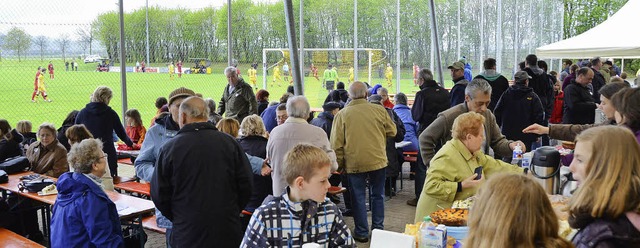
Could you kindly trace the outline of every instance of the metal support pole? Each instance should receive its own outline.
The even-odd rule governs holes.
[[[149,66],[150,66],[150,62],[149,47],[149,25],[148,6],[148,0],[146,0],[146,65]]]
[[[353,39],[354,45],[353,44],[354,52],[354,56],[353,60],[354,66],[353,64],[354,70],[354,81],[358,81],[358,49],[357,51],[358,43],[358,39],[357,34],[358,36],[357,17],[357,0],[354,0],[354,16],[353,20],[354,24],[354,35]]]
[[[266,89],[267,89],[267,65],[266,50],[263,49],[262,59],[263,69],[263,88]]]
[[[400,34],[400,0],[397,0],[397,19],[396,26],[397,30],[396,35],[396,84],[396,93],[400,92],[400,87],[401,71],[400,66],[401,62],[400,45],[401,47],[400,41],[401,43]]]
[[[439,46],[439,42],[437,28],[437,24],[435,14],[436,8],[435,10],[435,5],[434,0],[429,0],[431,12],[431,24],[433,28],[433,35],[432,35],[435,42],[436,59],[438,74],[438,79],[440,84],[444,89],[444,79],[441,65],[440,60],[441,62],[441,56]]]
[[[483,65],[484,59],[484,1],[480,1],[481,3],[480,25],[480,50],[478,67],[480,68],[479,72],[483,71],[483,67],[480,67]]]
[[[372,61],[373,51],[368,51],[368,82],[371,83],[372,83],[372,77],[371,79],[372,71]]]
[[[496,71],[501,74],[502,68],[502,64],[501,66],[502,58],[502,38],[503,40],[502,33],[502,0],[497,0],[497,19],[496,26],[497,24],[496,41]]]
[[[304,63],[305,65],[304,58],[304,33],[305,35],[304,28],[304,24],[303,17],[304,15],[303,10],[303,6],[304,0],[300,0],[299,20],[300,30],[300,47],[299,51],[300,57],[300,72],[302,73],[300,79],[301,77],[301,84],[304,85],[304,78],[305,80],[304,73]]]
[[[227,3],[227,12],[228,16],[227,25],[227,29],[228,35],[227,33],[228,57],[228,66],[232,66],[233,55],[232,54],[232,30],[231,23],[232,19],[231,12],[231,0],[228,0]]]
[[[515,0],[516,16],[514,27],[514,35],[515,37],[513,46],[514,50],[514,63],[511,75],[514,75],[518,70],[518,53],[520,40],[519,35],[519,28],[520,20],[519,22],[520,15],[518,9],[517,11],[518,5],[518,0]]]
[[[303,86],[301,80],[301,75],[298,55],[298,51],[296,42],[295,25],[292,0],[284,0],[284,7],[286,20],[286,24],[290,54],[290,58],[292,65],[292,77],[294,81],[294,95],[304,95],[304,91]]]
[[[123,0],[119,0],[119,7],[120,41],[120,70],[121,80],[122,114],[122,123],[125,123],[125,114],[128,108],[127,103],[127,98],[126,75],[126,61],[125,46],[124,23],[124,19]]]
[[[458,0],[457,9],[457,39],[456,43],[457,51],[457,58],[455,59],[460,59],[461,57],[460,39],[461,34],[460,29],[461,31],[461,25],[460,21],[461,17],[461,0]]]

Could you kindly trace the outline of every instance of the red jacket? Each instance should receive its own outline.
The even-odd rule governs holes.
[[[563,113],[563,104],[564,92],[562,91],[555,95],[555,99],[551,117],[549,121],[549,122],[553,124],[562,123]]]

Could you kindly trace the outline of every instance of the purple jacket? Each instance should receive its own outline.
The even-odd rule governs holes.
[[[599,247],[599,248],[630,247],[640,247],[640,232],[636,226],[640,223],[633,223],[627,216],[631,216],[637,219],[638,214],[634,213],[629,214],[629,213],[614,220],[608,219],[596,219],[582,227],[580,231],[575,236],[572,241],[576,248]]]

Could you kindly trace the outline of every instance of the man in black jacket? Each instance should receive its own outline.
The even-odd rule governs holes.
[[[179,124],[181,128],[177,135],[162,146],[154,175],[151,182],[151,193],[153,201],[162,214],[173,222],[173,235],[171,239],[171,247],[238,247],[243,237],[239,214],[248,201],[252,191],[252,177],[250,165],[243,150],[233,137],[220,132],[207,119],[208,112],[204,100],[198,97],[189,97],[181,104],[179,114]]]
[[[433,75],[431,71],[427,69],[422,69],[419,73],[418,84],[420,88],[420,91],[416,93],[414,104],[411,110],[412,116],[414,121],[418,122],[418,129],[416,133],[419,136],[422,131],[428,127],[437,117],[439,113],[449,108],[450,107],[449,92],[445,89],[439,86],[437,82],[433,80]],[[416,206],[419,197],[422,191],[423,184],[426,177],[426,165],[424,164],[420,153],[418,153],[415,171],[415,192],[416,198],[408,200],[407,205]]]
[[[479,78],[484,79],[490,84],[492,88],[491,101],[488,108],[493,112],[498,101],[502,95],[509,87],[509,83],[507,79],[498,72],[496,70],[496,60],[493,58],[488,58],[483,62],[484,71],[474,78]]]
[[[576,79],[572,81],[570,85],[566,87],[564,92],[563,115],[563,124],[593,124],[595,117],[595,110],[597,106],[587,86],[594,79],[594,73],[591,68],[583,67],[576,72]]]
[[[591,68],[594,74],[593,79],[591,83],[593,90],[592,94],[594,102],[599,104],[600,102],[600,95],[599,90],[606,84],[606,80],[604,76],[609,77],[609,75],[603,75],[600,71],[603,64],[601,59],[598,57],[591,59]]]

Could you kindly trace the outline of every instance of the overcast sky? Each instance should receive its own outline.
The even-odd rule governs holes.
[[[6,34],[9,29],[14,26],[21,27],[28,33],[33,36],[43,35],[54,38],[58,38],[62,34],[66,33],[73,39],[77,38],[75,33],[78,28],[89,24],[101,13],[118,10],[117,0],[4,0],[0,0],[0,34]],[[201,9],[209,6],[220,7],[228,0],[193,0],[189,1],[179,0],[148,0],[150,6],[157,6],[171,8]],[[145,6],[145,0],[124,0],[124,11],[127,12],[141,8]]]

